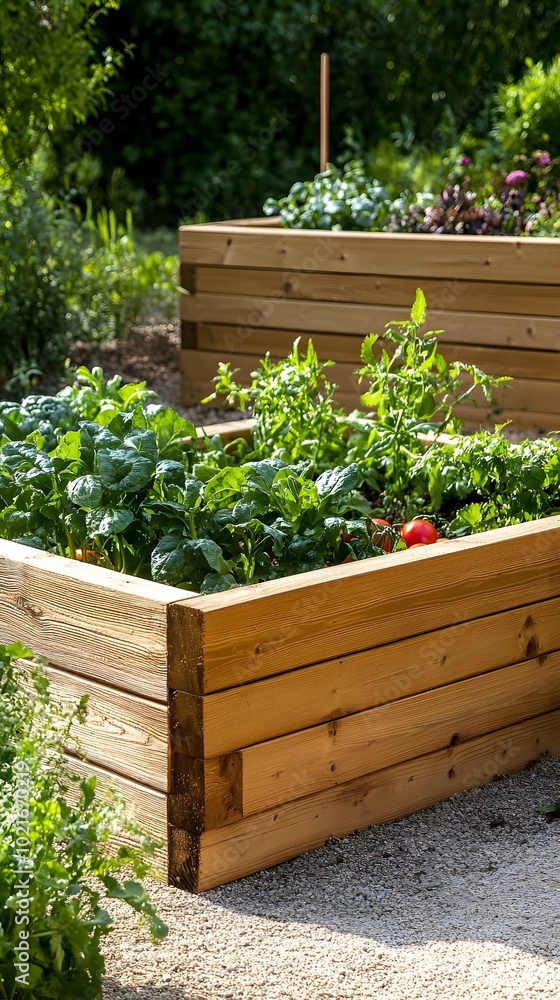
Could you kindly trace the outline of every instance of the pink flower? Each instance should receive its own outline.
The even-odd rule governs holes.
[[[549,153],[544,153],[537,159],[537,165],[543,167],[549,165],[551,161],[551,157]]]
[[[466,166],[470,164],[472,162],[470,157],[463,155],[460,162],[461,166]]]
[[[529,175],[523,170],[515,170],[510,172],[505,179],[505,183],[508,187],[521,185],[527,180]]]

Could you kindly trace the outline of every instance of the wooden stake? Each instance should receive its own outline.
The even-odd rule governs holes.
[[[329,114],[330,92],[330,82],[329,78],[330,70],[330,62],[328,53],[321,53],[321,60],[320,103],[320,169],[322,173],[326,170],[329,156]]]

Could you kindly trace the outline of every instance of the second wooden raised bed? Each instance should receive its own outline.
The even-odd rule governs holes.
[[[429,327],[442,330],[442,351],[448,359],[474,363],[491,374],[513,376],[515,383],[496,392],[497,407],[489,414],[483,400],[478,422],[511,419],[518,426],[548,430],[560,428],[560,241],[555,239],[339,232],[283,229],[270,219],[182,227],[179,231],[182,283],[190,294],[182,296],[182,392],[184,405],[196,404],[209,392],[218,361],[231,361],[244,381],[266,351],[276,358],[285,357],[295,337],[313,338],[320,358],[337,362],[330,374],[340,386],[339,399],[349,409],[358,404],[360,391],[354,372],[359,365],[360,340],[369,332],[381,333],[387,321],[407,318],[419,284],[427,295]],[[472,421],[476,412],[470,407],[458,414]]]
[[[560,517],[554,517],[418,550],[388,555],[206,597],[127,577],[9,542],[0,542],[0,641],[22,640],[49,660],[48,674],[60,699],[90,695],[90,714],[81,738],[88,760],[74,765],[115,784],[128,800],[146,829],[162,841],[157,864],[171,883],[193,891],[208,889],[316,848],[328,838],[400,817],[525,766],[544,753],[560,754]]]

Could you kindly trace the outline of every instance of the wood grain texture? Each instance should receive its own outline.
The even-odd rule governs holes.
[[[496,407],[520,411],[536,411],[557,414],[560,409],[560,381],[549,381],[520,378],[492,390]],[[232,367],[240,369],[236,377],[243,384],[249,384],[251,372],[259,366],[259,355],[238,355],[225,353],[183,349],[181,353],[181,369],[185,378],[185,385],[190,387],[192,380],[202,383],[206,395],[213,390],[212,380],[217,371],[219,362],[229,362]],[[335,395],[338,399],[354,397],[354,405],[358,405],[360,396],[366,390],[366,382],[360,383],[355,373],[357,365],[338,362],[328,372],[328,377],[341,388]],[[479,388],[472,395],[482,410],[490,407]],[[473,382],[469,376],[465,376],[463,383],[466,389]],[[556,373],[554,367],[549,374],[553,379]]]
[[[192,292],[276,299],[280,298],[396,307],[410,310],[418,283],[416,277],[395,277],[386,275],[307,272],[230,267],[196,266],[182,265],[186,269],[182,284]],[[560,308],[558,284],[536,285],[521,282],[513,284],[488,281],[464,281],[460,279],[423,278],[422,288],[426,296],[430,316],[433,310],[473,313],[501,313],[534,317],[541,316],[558,317]]]
[[[204,760],[188,757],[182,752],[180,735],[176,729],[171,733],[171,766],[172,790],[169,796],[169,822],[175,826],[196,833],[234,823],[242,818],[242,790],[241,757],[236,754],[223,755],[212,760]]]
[[[381,333],[389,322],[409,319],[410,308],[303,300],[270,299],[254,296],[198,293],[181,298],[181,316],[184,321],[224,324],[234,326],[239,340],[243,340],[246,330],[252,327],[364,336],[371,332]],[[472,343],[482,346],[508,346],[531,349],[560,350],[560,318],[503,314],[431,309],[428,314],[428,325],[430,329],[443,331],[442,342]]]
[[[303,666],[377,646],[497,612],[556,597],[560,592],[560,516],[500,529],[422,549],[399,552],[313,572],[176,603],[169,607],[170,652],[169,681],[171,688],[203,695]]]
[[[75,705],[85,693],[89,698],[85,724],[73,726],[72,737],[77,739],[87,760],[160,791],[168,792],[168,714],[166,705],[133,695],[78,675],[47,665],[44,671],[50,683],[50,689],[55,701],[67,707]]]
[[[560,597],[521,608],[517,608],[299,669],[204,696],[174,691],[172,703],[174,726],[180,731],[183,751],[193,757],[214,757],[421,692],[443,686],[560,648]]]
[[[459,792],[487,783],[497,775],[511,773],[521,769],[544,753],[560,754],[560,712],[556,711],[481,737],[369,775],[241,821],[229,827],[207,832],[198,837],[170,827],[170,879],[173,884],[197,892],[203,891],[277,864],[319,847],[331,836],[343,836],[355,830],[390,821],[428,807]]]
[[[159,844],[154,857],[154,873],[158,878],[167,879],[168,873],[168,849],[167,796],[162,793],[92,763],[68,756],[68,761],[71,768],[79,777],[95,776],[101,796],[110,787],[126,801],[128,815],[135,820],[143,831]],[[108,845],[116,850],[120,845],[132,845],[137,842],[127,834],[121,834],[112,838]]]
[[[405,698],[251,747],[241,751],[243,783],[243,815],[247,816],[352,779],[431,752],[560,708],[560,652],[552,652],[533,659]]]
[[[166,611],[168,604],[184,595],[183,591],[80,563],[12,542],[0,541],[0,642],[20,640],[61,668],[102,681],[161,702],[167,702],[167,656]]]
[[[553,240],[545,238],[520,239],[508,237],[438,235],[437,239],[427,235],[378,233],[327,232],[213,224],[206,226],[182,226],[179,231],[180,258],[184,263],[287,270],[335,272],[413,277],[421,283],[421,278],[452,279],[550,285],[557,284],[560,267],[560,249]]]
[[[360,350],[363,340],[360,336],[306,333],[299,331],[277,329],[249,328],[242,337],[237,334],[237,328],[218,324],[199,323],[194,325],[196,330],[196,350],[233,354],[263,356],[268,350],[273,356],[284,357],[289,353],[297,336],[301,339],[300,349],[305,350],[309,341],[312,340],[320,360],[330,360],[348,363],[355,368],[360,367]],[[476,365],[488,374],[560,382],[560,352],[529,350],[499,347],[482,347],[470,344],[448,344],[440,341],[440,351],[449,362],[460,361]],[[382,339],[374,346],[374,353],[379,357],[384,347],[391,351],[394,346]],[[241,356],[237,364],[244,360]]]

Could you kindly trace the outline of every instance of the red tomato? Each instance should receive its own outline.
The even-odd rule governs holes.
[[[425,547],[427,543],[421,542],[417,543],[414,543],[414,544],[407,547],[410,549],[417,547]]]
[[[392,541],[389,533],[380,532],[373,530],[372,539],[373,544],[381,546],[387,554],[392,551]],[[372,518],[370,524],[373,529],[374,524],[384,528],[390,529],[391,525],[386,520],[379,518]]]
[[[434,544],[438,539],[438,533],[435,527],[428,521],[421,519],[416,519],[405,523],[401,531],[401,535],[408,549],[416,544]]]
[[[343,560],[342,561],[341,565],[354,562],[355,561],[356,561],[353,557],[349,555]]]
[[[348,544],[350,542],[356,538],[352,535],[347,533],[341,532],[341,537],[343,542]]]

